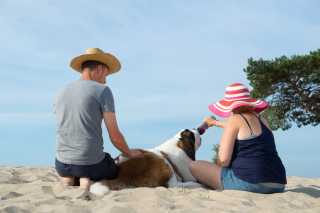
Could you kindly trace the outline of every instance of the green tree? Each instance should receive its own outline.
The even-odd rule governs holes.
[[[264,112],[264,114],[270,122],[272,130],[280,128],[284,130],[291,128],[292,124],[295,123],[299,127],[307,125],[311,125],[315,126],[319,124],[320,120],[320,49],[305,55],[296,55],[289,57],[284,56],[270,60],[262,60],[264,59],[255,60],[252,58],[248,59],[248,65],[244,70],[250,83],[253,88],[252,94],[254,97],[266,99],[270,105],[269,109]]]
[[[212,148],[214,155],[212,159],[212,162],[216,164],[217,164],[218,158],[219,148],[219,144],[214,144],[213,149]]]

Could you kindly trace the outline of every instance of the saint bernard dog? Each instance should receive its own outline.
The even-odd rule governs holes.
[[[180,131],[173,137],[166,141],[162,144],[152,149],[146,150],[142,150],[144,156],[137,158],[132,158],[128,159],[124,157],[120,157],[118,165],[119,167],[119,173],[117,178],[112,180],[105,180],[97,182],[91,185],[90,192],[97,195],[104,195],[110,190],[117,190],[125,188],[140,187],[156,187],[160,186],[169,187],[183,187],[188,188],[199,187],[203,186],[198,183],[189,170],[188,162],[195,160],[195,155],[197,150],[201,144],[201,139],[198,130],[192,129],[193,130],[186,129]]]

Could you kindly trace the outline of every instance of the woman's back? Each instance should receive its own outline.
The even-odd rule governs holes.
[[[251,113],[241,114],[243,113],[233,116],[239,116],[239,130],[237,139],[236,139],[233,151],[231,163],[229,167],[232,168],[235,174],[245,180],[252,183],[267,182],[271,182],[285,184],[286,182],[286,177],[285,170],[276,150],[274,138],[272,132],[260,119],[257,114]]]
[[[245,112],[247,113],[236,114],[232,115],[238,117],[239,125],[239,131],[237,137],[238,140],[242,140],[250,138],[261,135],[262,131],[262,127],[259,119],[257,118],[260,116],[253,112]],[[267,121],[263,119],[261,119],[262,123],[269,129]]]

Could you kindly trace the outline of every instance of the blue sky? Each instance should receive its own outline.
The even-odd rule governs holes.
[[[227,1],[146,1],[82,1],[62,1],[0,0],[0,62],[1,66],[0,91],[0,165],[53,165],[55,146],[55,122],[52,110],[52,103],[55,96],[65,85],[80,77],[68,66],[71,58],[82,53],[87,47],[99,47],[116,55],[121,61],[123,67],[121,72],[110,77],[108,83],[114,93],[119,124],[130,146],[135,147],[150,148],[170,137],[181,129],[196,127],[202,120],[204,116],[210,115],[207,105],[222,97],[226,85],[235,82],[248,83],[243,69],[246,65],[248,57],[269,59],[283,55],[304,54],[320,47],[319,1]],[[293,128],[286,132],[276,131],[275,135],[279,153],[287,168],[288,175],[320,177],[320,170],[313,165],[320,165],[320,143],[316,136],[319,132],[320,127],[307,127]],[[203,138],[203,143],[197,158],[210,160],[212,156],[212,145],[220,142],[221,130],[212,128]],[[110,152],[114,156],[118,153],[110,144],[105,131],[105,150]]]

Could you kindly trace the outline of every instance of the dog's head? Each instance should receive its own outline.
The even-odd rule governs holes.
[[[174,164],[178,170],[184,181],[197,181],[192,175],[189,169],[188,165],[190,160],[195,160],[196,149],[197,150],[201,144],[201,140],[200,135],[198,131],[194,129],[190,130],[188,129],[184,129],[179,131],[175,136],[169,139],[162,144],[152,149],[153,151],[157,152],[161,152],[166,154],[170,160],[170,164]]]
[[[177,140],[177,146],[185,152],[185,153],[190,159],[195,160],[195,155],[198,148],[200,147],[201,143],[201,139],[200,135],[198,131],[194,129],[191,130],[187,129],[183,129],[185,130],[181,130],[176,136]]]

